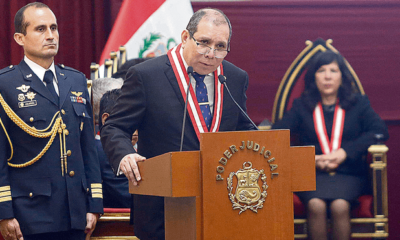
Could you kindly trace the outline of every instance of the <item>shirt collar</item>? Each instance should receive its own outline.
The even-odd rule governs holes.
[[[41,81],[43,81],[44,76],[46,71],[49,70],[50,70],[53,72],[53,76],[56,76],[55,68],[54,64],[54,60],[49,68],[50,69],[46,69],[36,63],[31,60],[25,55],[24,58],[24,60],[26,63],[34,73],[38,76]]]

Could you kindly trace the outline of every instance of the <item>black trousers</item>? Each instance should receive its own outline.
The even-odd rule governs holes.
[[[38,234],[28,235],[24,235],[24,240],[85,240],[85,235],[84,230],[69,230],[71,231],[57,232]]]

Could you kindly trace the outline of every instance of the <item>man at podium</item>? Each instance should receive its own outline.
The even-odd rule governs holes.
[[[232,30],[229,20],[223,12],[217,9],[201,9],[192,16],[186,28],[181,35],[182,43],[170,50],[167,54],[135,66],[129,69],[126,80],[122,88],[122,93],[101,131],[101,140],[115,174],[125,174],[133,185],[140,184],[141,176],[137,166],[137,162],[168,152],[181,150],[188,151],[200,150],[200,133],[207,132],[249,130],[256,129],[251,122],[241,112],[229,95],[225,87],[219,80],[225,80],[230,89],[234,100],[246,111],[246,92],[248,85],[248,74],[224,59],[230,50],[230,41]],[[134,200],[134,234],[142,240],[151,239],[164,239],[164,199],[159,197],[135,195]],[[140,134],[139,154],[132,148],[131,139],[132,134],[137,128]],[[187,107],[187,116],[183,123],[185,107]]]

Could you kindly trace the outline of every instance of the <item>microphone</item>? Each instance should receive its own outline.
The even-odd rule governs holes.
[[[226,81],[226,77],[222,75],[219,75],[218,78],[221,84],[225,86],[225,88],[230,96],[232,100],[236,105],[242,113],[251,123],[257,130],[259,130],[258,128],[253,121],[252,121],[248,115],[240,106],[235,100],[232,95],[227,85]]]
[[[190,75],[194,74],[193,73],[193,68],[192,66],[188,66],[187,71],[189,78],[189,84],[186,91],[186,99],[184,109],[184,113],[182,127],[181,135],[180,152],[182,151],[184,135],[185,128],[185,124],[187,111],[187,107],[188,97],[190,93],[190,88],[191,84]]]

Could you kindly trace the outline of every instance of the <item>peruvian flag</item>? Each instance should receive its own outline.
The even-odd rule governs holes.
[[[128,59],[138,58],[153,57],[166,54],[168,50],[177,45],[181,42],[181,32],[185,29],[190,18],[193,14],[193,10],[191,5],[190,0],[124,0],[117,17],[100,59],[100,65],[104,65],[105,59],[110,58],[111,51],[117,52],[120,46],[123,45],[127,48],[127,55]],[[101,74],[105,71],[99,71]]]

